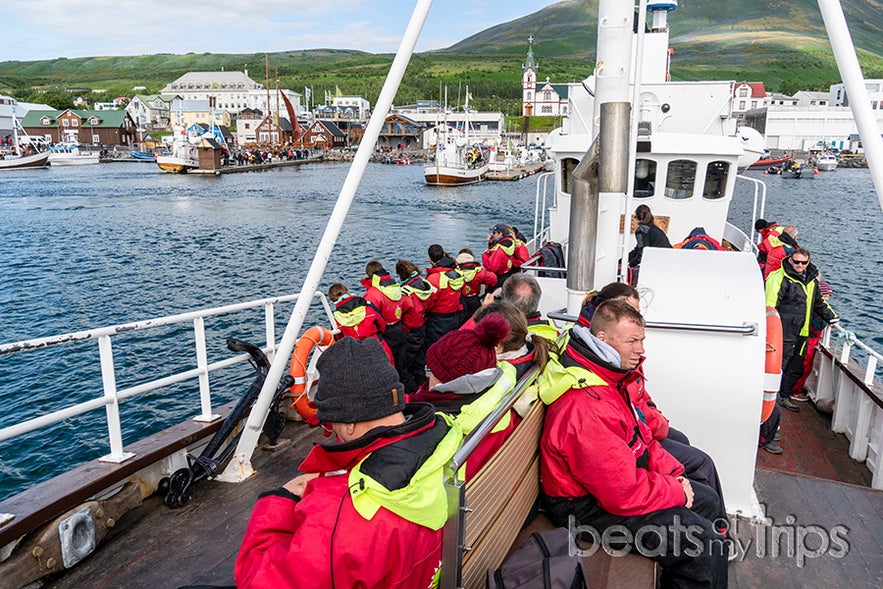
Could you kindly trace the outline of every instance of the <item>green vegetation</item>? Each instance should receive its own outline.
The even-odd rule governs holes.
[[[764,82],[768,90],[792,93],[799,89],[825,90],[840,79],[818,12],[816,0],[691,0],[672,15],[673,79],[727,79]],[[278,77],[280,86],[302,92],[306,86],[312,89],[313,103],[322,103],[325,91],[362,95],[375,104],[393,56],[341,50],[322,49],[269,54],[269,76],[265,69],[265,54],[211,54],[112,56],[20,62],[0,62],[0,89],[20,99],[47,102],[45,91],[55,100],[70,86],[105,90],[104,97],[131,96],[136,85],[147,88],[139,93],[155,93],[187,71],[247,70],[254,80],[274,86]],[[469,85],[473,107],[518,115],[521,101],[521,65],[526,54],[528,36],[535,36],[534,50],[539,66],[539,79],[560,83],[582,80],[591,72],[594,62],[596,0],[570,0],[554,4],[535,13],[488,29],[441,51],[414,55],[395,101],[397,105],[411,103],[419,99],[442,99],[447,86],[449,104],[462,104]],[[883,14],[877,1],[842,0],[866,78],[883,78]]]

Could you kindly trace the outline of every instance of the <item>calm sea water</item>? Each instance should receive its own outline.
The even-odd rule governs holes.
[[[298,291],[347,172],[347,164],[314,164],[263,172],[212,177],[165,175],[152,164],[121,163],[8,173],[0,177],[0,340],[9,342],[93,328]],[[424,265],[428,245],[438,242],[453,252],[464,246],[482,252],[488,227],[503,220],[532,234],[535,182],[530,180],[445,189],[424,186],[421,166],[370,165],[320,286],[324,289],[337,280],[356,286],[367,261],[377,257],[391,270],[400,256]],[[866,170],[838,170],[808,181],[764,176],[769,185],[766,219],[798,225],[802,241],[835,289],[832,301],[844,318],[845,326],[883,349],[883,309],[878,294],[883,292],[883,251],[875,229],[883,218]],[[60,350],[0,358],[0,428],[96,395],[101,388],[94,341]],[[103,412],[93,412],[12,443],[0,443],[0,499],[107,451],[102,434]],[[127,444],[193,414],[193,385],[182,386],[170,396],[140,398],[122,405]],[[143,377],[144,358],[171,367],[190,368],[192,351],[158,351],[131,340],[114,361],[120,388]],[[249,379],[241,370],[212,382],[218,403],[238,396]],[[262,331],[231,333],[223,322],[208,326],[209,350],[221,350],[226,335],[259,342]],[[731,219],[744,227],[750,224],[751,197],[739,193],[731,208]],[[182,341],[179,332],[171,328],[165,336]]]

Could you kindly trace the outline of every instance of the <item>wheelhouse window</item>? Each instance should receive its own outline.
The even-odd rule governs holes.
[[[562,192],[569,194],[572,192],[572,180],[573,172],[579,163],[579,160],[572,158],[566,158],[561,161],[561,172],[560,183]]]
[[[668,164],[665,193],[665,196],[674,199],[687,199],[693,196],[697,167],[697,162],[688,160],[674,160]]]
[[[707,199],[718,199],[724,196],[727,184],[730,166],[727,162],[719,161],[714,161],[709,163],[706,170],[706,174],[703,192],[703,197]]]
[[[657,164],[655,161],[646,159],[637,159],[635,166],[634,198],[648,198],[653,196],[655,192],[657,168]]]

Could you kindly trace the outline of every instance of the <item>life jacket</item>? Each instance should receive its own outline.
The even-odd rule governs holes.
[[[478,262],[472,261],[474,262],[466,262],[458,264],[458,270],[463,276],[466,283],[472,282],[475,278],[477,273],[482,270],[482,266]]]
[[[449,289],[453,291],[459,291],[464,286],[465,282],[464,276],[456,270],[446,270],[448,271],[441,272],[439,278],[439,290]]]
[[[416,296],[421,301],[426,301],[432,294],[434,290],[433,286],[424,280],[415,272],[411,277],[401,284],[401,289],[403,294]]]
[[[400,284],[388,274],[381,277],[379,274],[374,274],[371,278],[370,285],[382,292],[389,299],[396,302],[400,300],[402,296],[402,292]]]
[[[358,339],[363,339],[376,336],[384,331],[385,323],[379,310],[361,296],[350,295],[342,298],[336,305],[333,315],[341,330],[341,334],[345,336],[352,336]]]
[[[527,319],[528,327],[528,331],[544,338],[551,342],[555,342],[559,335],[559,330],[550,319],[543,319],[538,312],[535,317],[531,317]]]
[[[677,249],[689,249],[712,250],[723,251],[724,249],[719,242],[707,235],[703,234],[690,235],[687,239],[672,246]]]

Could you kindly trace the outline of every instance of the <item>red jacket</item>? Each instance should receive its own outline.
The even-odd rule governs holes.
[[[513,256],[513,266],[516,268],[520,268],[531,256],[529,250],[524,242],[520,239],[516,239],[515,246],[515,250]]]
[[[634,387],[629,389],[630,399],[632,403],[643,415],[646,423],[652,433],[653,438],[658,441],[665,439],[668,435],[669,429],[669,421],[656,406],[645,387],[645,379],[641,365],[636,369],[639,375]]]
[[[248,524],[235,566],[236,585],[241,589],[332,588],[332,571],[334,586],[340,588],[430,588],[440,564],[442,532],[408,521],[383,507],[368,521],[357,512],[350,497],[347,472],[364,458],[382,448],[421,436],[431,438],[440,419],[433,414],[431,406],[424,406],[403,425],[383,429],[383,435],[378,434],[334,446],[317,445],[300,466],[302,472],[319,472],[321,476],[308,482],[302,500],[282,489],[260,498],[256,504]],[[407,456],[418,455],[425,461],[431,452],[407,452]]]
[[[554,401],[547,409],[541,441],[541,479],[543,491],[548,497],[590,501],[608,513],[620,516],[642,515],[653,511],[685,505],[687,496],[676,477],[684,474],[683,466],[654,440],[649,428],[638,417],[629,399],[629,389],[634,388],[640,375],[635,371],[617,369],[602,362],[572,338],[562,357],[562,364],[569,362],[594,374],[604,384],[590,384],[584,388],[571,388]]]
[[[377,308],[367,302],[365,298],[353,295],[345,295],[336,302],[334,315],[342,336],[351,336],[361,340],[371,337],[376,337],[386,329],[386,323]]]
[[[403,301],[408,300],[402,305],[403,313],[402,321],[404,327],[407,331],[411,331],[425,325],[425,302],[432,294],[432,286],[417,274],[406,280],[402,283]]]
[[[360,282],[366,289],[364,297],[367,301],[379,309],[387,325],[393,325],[399,322],[402,318],[403,311],[402,306],[402,293],[397,281],[388,274],[376,276],[377,280],[370,278],[364,278]]]
[[[461,309],[460,296],[462,288],[463,278],[453,267],[438,265],[427,269],[426,281],[436,289],[425,302],[424,310],[428,313],[448,314],[454,313]],[[442,274],[446,275],[443,280]]]
[[[508,273],[513,269],[515,252],[516,247],[514,242],[511,237],[505,237],[491,244],[488,248],[482,255],[482,264],[488,271],[492,272],[499,277]]]
[[[463,296],[467,297],[472,296],[478,296],[481,292],[482,284],[486,287],[485,291],[488,292],[496,286],[498,281],[497,275],[485,269],[477,262],[472,261],[459,264],[459,271],[464,277],[465,283],[461,292]]]

